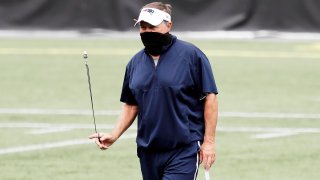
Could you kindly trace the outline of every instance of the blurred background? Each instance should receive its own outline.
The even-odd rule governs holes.
[[[320,3],[316,0],[184,0],[176,1],[162,1],[173,5],[173,14],[174,30],[179,31],[189,31],[242,30],[247,30],[252,31],[264,29],[269,30],[303,32],[318,32],[320,29],[320,11],[319,13]],[[135,0],[131,1],[123,0],[66,0],[62,1],[42,0],[0,0],[0,29],[90,29],[95,28],[122,31],[132,30],[133,19],[138,17],[140,8],[145,4],[152,1],[140,0]]]
[[[116,179],[135,180],[142,179],[135,145],[136,123],[107,151],[100,151],[93,142],[87,138],[94,130],[86,72],[82,57],[84,49],[88,52],[94,103],[98,132],[110,132],[117,120],[121,106],[119,100],[123,77],[126,65],[133,55],[143,48],[138,31],[139,27],[133,27],[142,6],[152,1],[132,0],[0,0],[0,180],[71,179],[79,179],[83,180]],[[219,119],[216,138],[217,160],[210,172],[212,179],[223,180],[303,180],[318,180],[320,176],[320,54],[320,1],[316,0],[177,0],[164,2],[173,5],[173,32],[178,38],[192,43],[199,47],[209,58],[219,91]],[[197,179],[204,179],[202,166]]]

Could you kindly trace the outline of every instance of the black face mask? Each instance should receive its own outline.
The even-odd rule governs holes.
[[[145,33],[140,33],[141,39],[145,47],[145,49],[146,53],[156,56],[160,55],[166,48],[166,46],[170,45],[172,41],[172,35],[168,33],[170,32],[164,34],[155,32],[143,32]]]

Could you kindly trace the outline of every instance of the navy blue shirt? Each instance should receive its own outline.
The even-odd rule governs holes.
[[[161,55],[156,67],[151,56],[147,54],[142,50],[131,59],[126,68],[125,76],[120,100],[125,103],[138,106],[138,123],[137,144],[139,148],[154,149],[160,150],[171,149],[191,143],[193,141],[202,141],[204,134],[204,98],[207,93],[218,93],[210,64],[206,56],[198,48],[191,44],[180,40],[174,37],[172,43]]]

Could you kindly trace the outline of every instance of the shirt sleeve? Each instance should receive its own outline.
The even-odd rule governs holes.
[[[130,74],[129,65],[128,67],[127,65],[126,70],[123,82],[122,90],[121,94],[120,101],[131,105],[137,105],[137,103],[133,94],[129,86],[130,78]]]
[[[210,63],[208,59],[204,53],[198,49],[196,55],[197,60],[196,63],[196,73],[198,77],[197,83],[197,90],[199,95],[199,99],[201,100],[205,98],[208,93],[211,93],[218,94],[218,92],[214,77],[212,69]]]

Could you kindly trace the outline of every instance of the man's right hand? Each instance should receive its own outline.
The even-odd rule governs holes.
[[[89,139],[94,139],[96,144],[98,145],[101,150],[105,150],[109,148],[117,139],[112,134],[102,133],[95,133],[91,135],[90,134]]]

